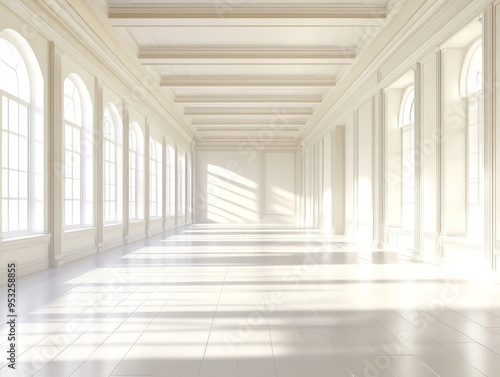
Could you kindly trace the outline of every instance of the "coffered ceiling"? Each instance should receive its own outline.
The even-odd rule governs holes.
[[[176,104],[199,141],[216,140],[235,141],[272,135],[272,141],[297,141],[307,123],[328,93],[332,91],[380,29],[385,25],[397,1],[381,0],[315,0],[311,2],[295,0],[276,0],[269,2],[242,0],[198,0],[187,2],[167,0],[108,0],[108,20],[114,28],[123,28],[137,46],[137,57],[142,64],[158,71],[162,88]]]

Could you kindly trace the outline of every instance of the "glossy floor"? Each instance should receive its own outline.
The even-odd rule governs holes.
[[[468,269],[446,269],[418,262],[404,256],[347,243],[340,238],[327,240],[317,232],[284,227],[196,226],[83,259],[60,268],[43,271],[18,280],[18,357],[16,374],[7,369],[5,357],[1,358],[0,376],[79,376],[266,377],[342,377],[346,376],[453,377],[500,376],[500,287],[490,282],[488,274],[474,274]],[[7,325],[1,327],[2,354],[6,355]],[[2,318],[7,318],[5,290],[2,285]]]

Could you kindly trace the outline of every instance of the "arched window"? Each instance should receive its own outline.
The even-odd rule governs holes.
[[[167,183],[168,189],[167,193],[168,199],[167,207],[167,212],[169,216],[175,216],[175,184],[176,180],[175,177],[176,173],[175,164],[175,149],[171,145],[167,145],[167,153],[166,155],[167,159],[166,163],[167,167]]]
[[[414,87],[406,88],[406,90],[404,94],[400,112],[400,127],[402,130],[402,227],[409,230],[413,230],[415,212],[414,208],[415,204],[415,138],[414,128],[415,108],[415,96]]]
[[[185,214],[186,201],[186,160],[184,152],[180,152],[178,158],[179,185],[178,188],[178,213],[182,215]]]
[[[103,133],[104,139],[104,219],[105,223],[116,223],[121,221],[122,215],[122,177],[121,173],[122,165],[122,155],[121,151],[122,145],[122,123],[115,106],[109,103],[104,112],[104,125]]]
[[[92,107],[90,97],[82,80],[72,73],[64,82],[64,161],[65,167],[64,172],[65,176],[64,193],[65,204],[64,219],[66,228],[76,228],[93,224],[92,200],[93,196],[93,185],[92,162],[93,158],[92,131]]]
[[[468,174],[468,190],[467,194],[468,200],[468,237],[480,240],[482,235],[484,221],[483,217],[484,211],[484,154],[483,150],[484,128],[484,110],[482,98],[483,88],[483,51],[481,41],[477,41],[469,49],[462,72],[467,76],[462,78],[462,82],[465,82],[465,88],[467,108],[467,119],[468,131],[467,144],[468,166],[467,170]]]
[[[2,237],[6,238],[44,231],[44,141],[43,108],[43,78],[36,58],[27,41],[14,30],[5,30],[0,33],[0,79],[1,144],[2,200],[1,204],[2,218]]]
[[[162,217],[162,195],[163,191],[162,178],[162,144],[150,138],[150,157],[149,155],[150,163],[149,173],[150,177],[150,217]]]
[[[466,83],[466,92],[468,96],[481,92],[483,89],[483,53],[482,44],[478,44],[480,45],[473,46],[472,49],[469,62],[468,67],[466,67],[467,76]]]
[[[144,208],[143,204],[144,200],[144,142],[142,130],[137,123],[134,122],[130,124],[129,133],[129,218],[132,220],[144,219]]]

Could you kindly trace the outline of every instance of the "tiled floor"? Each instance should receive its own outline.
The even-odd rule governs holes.
[[[197,226],[80,260],[56,270],[48,270],[19,279],[18,371],[14,373],[7,369],[5,357],[0,358],[0,376],[64,376],[87,377],[110,376],[235,377],[431,377],[500,377],[500,286],[490,282],[488,274],[475,275],[466,270],[446,269],[414,261],[409,258],[347,243],[341,239],[325,240],[318,232],[282,227]],[[6,318],[6,288],[1,286],[2,318]],[[1,326],[2,355],[6,348],[7,326]]]

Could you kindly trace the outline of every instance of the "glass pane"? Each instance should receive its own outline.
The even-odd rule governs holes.
[[[73,174],[73,178],[80,179],[81,173],[81,164],[80,155],[76,153],[73,153],[72,156],[72,162]]]
[[[29,157],[28,150],[28,140],[22,137],[20,137],[18,141],[19,141],[19,170],[27,172],[28,170],[28,161]]]
[[[74,201],[73,204],[73,224],[79,224],[81,223],[80,218],[80,202],[78,201]]]
[[[6,200],[2,200],[2,232],[7,232],[9,231],[9,227],[8,218],[9,218],[8,213],[9,208],[8,205],[8,201]]]
[[[6,169],[2,170],[2,196],[3,198],[7,198],[9,195],[8,191],[9,185],[9,174],[8,170],[4,170]]]
[[[28,109],[25,105],[20,105],[19,120],[19,134],[26,137],[28,136]]]
[[[9,210],[8,217],[9,227],[9,231],[15,231],[19,230],[19,212],[18,201],[16,200],[9,200]]]
[[[73,151],[77,153],[81,153],[81,147],[80,132],[78,129],[74,128],[73,129],[73,133],[72,137],[73,143]]]
[[[65,225],[71,225],[73,224],[72,207],[72,201],[70,200],[65,200]]]
[[[478,180],[479,176],[478,166],[479,161],[478,160],[479,157],[477,153],[475,153],[469,155],[469,180]]]
[[[28,204],[27,200],[19,200],[19,226],[20,230],[27,230],[28,228]]]
[[[27,199],[28,197],[28,174],[24,172],[20,172],[19,175],[19,197]]]
[[[80,181],[78,180],[73,180],[73,199],[79,200],[80,198]]]
[[[8,137],[8,133],[4,132],[2,132],[2,168],[7,168],[8,166],[9,161],[8,158],[9,148]]]
[[[73,192],[72,189],[72,180],[67,178],[66,180],[65,178],[65,188],[64,195],[65,199],[72,199]]]
[[[18,151],[19,145],[19,137],[16,135],[10,134],[9,137],[9,167],[12,169],[18,169],[19,167],[19,149]]]
[[[8,100],[6,97],[2,97],[2,129],[8,130],[8,110],[9,112],[8,104]]]
[[[19,121],[18,117],[19,113],[19,107],[17,103],[11,100],[9,102],[9,131],[17,133],[18,131],[18,127]]]
[[[469,126],[469,141],[468,145],[469,151],[470,154],[479,152],[479,145],[478,130],[479,128],[477,124],[476,124],[474,125]]]
[[[108,157],[110,162],[116,162],[116,156],[115,145],[111,143],[109,143],[109,155]]]
[[[469,190],[468,194],[469,198],[469,204],[479,204],[479,184],[477,183],[470,183],[469,186]]]
[[[13,170],[9,171],[9,197],[12,198],[17,198],[19,193],[18,186],[19,183],[18,178],[18,172],[16,171],[11,171]]]

